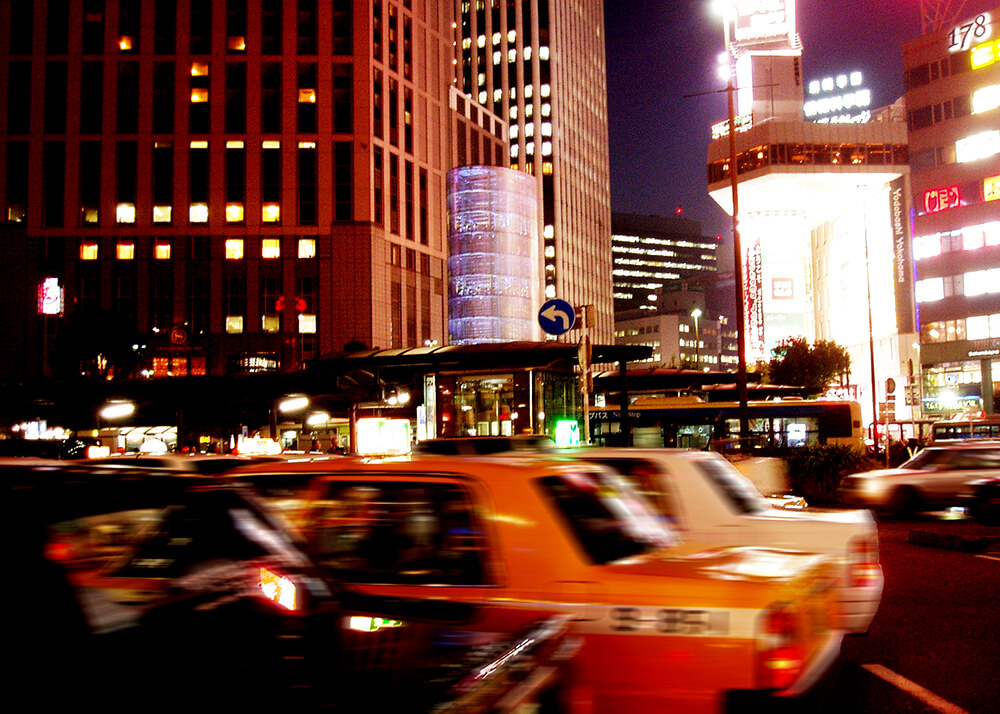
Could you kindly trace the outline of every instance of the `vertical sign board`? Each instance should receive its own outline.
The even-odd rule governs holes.
[[[912,333],[916,331],[915,308],[913,294],[914,288],[912,256],[904,176],[891,181],[889,193],[891,229],[893,244],[893,258],[896,313],[897,330],[902,333]]]

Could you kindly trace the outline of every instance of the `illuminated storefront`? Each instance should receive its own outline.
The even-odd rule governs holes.
[[[923,415],[943,419],[960,413],[996,413],[1000,388],[1000,218],[1000,112],[1000,7],[968,18],[904,45],[903,53],[911,158],[911,184],[913,199],[913,256],[916,274],[915,295],[920,318],[920,354]]]

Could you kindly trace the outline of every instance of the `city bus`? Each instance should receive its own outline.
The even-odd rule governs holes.
[[[1000,440],[1000,416],[994,415],[992,416],[983,416],[971,417],[935,422],[931,425],[930,444],[943,444],[961,442],[969,440]]]
[[[861,450],[865,447],[865,437],[860,404],[854,401],[810,400],[789,399],[777,401],[748,401],[749,433],[747,447],[755,451],[774,454],[805,446],[832,444],[846,445]],[[739,440],[740,407],[737,401],[706,402],[696,397],[639,397],[629,406],[628,415],[634,446],[662,446],[716,450],[722,452],[737,448]],[[621,411],[618,406],[593,407],[590,412],[591,437],[596,444],[619,445],[624,442],[621,426]]]

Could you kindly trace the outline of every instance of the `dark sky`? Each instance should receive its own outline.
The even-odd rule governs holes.
[[[724,88],[716,72],[717,58],[723,51],[723,27],[709,0],[605,0],[612,207],[614,211],[669,216],[681,205],[685,217],[701,221],[704,233],[731,237],[731,219],[707,196],[705,168],[710,125],[727,117],[725,92],[685,99],[685,95]],[[873,93],[873,108],[891,104],[903,94],[901,44],[921,35],[920,0],[797,0],[797,24],[803,47],[804,81],[860,69]],[[962,14],[963,20],[998,6],[1000,0],[966,0]],[[949,0],[953,9],[962,5],[961,0]]]

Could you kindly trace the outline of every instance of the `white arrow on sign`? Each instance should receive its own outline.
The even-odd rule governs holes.
[[[572,316],[563,310],[558,309],[556,305],[552,305],[540,313],[544,317],[548,320],[555,322],[557,319],[561,319],[563,329],[568,329],[572,322],[575,316]]]

